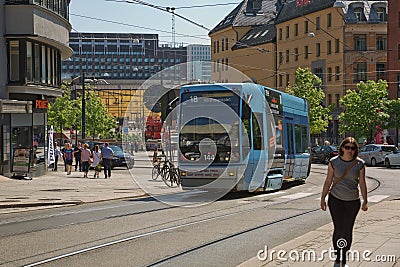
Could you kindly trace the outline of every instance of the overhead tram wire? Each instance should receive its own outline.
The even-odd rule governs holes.
[[[170,11],[166,10],[170,7],[158,6],[139,0],[107,0],[105,1],[116,2],[135,4],[140,4],[146,6],[152,7],[162,11],[170,13]],[[174,9],[184,9],[195,8],[208,7],[224,5],[229,5],[238,4],[240,3],[225,3],[221,4],[214,4],[206,5],[190,6],[178,7],[174,7]],[[181,15],[175,13],[175,16],[176,15],[189,22],[206,30],[210,31],[210,29],[196,22]],[[255,49],[262,53],[270,52],[274,52],[273,51],[262,49],[248,45],[232,39],[232,40],[237,42],[239,44],[246,46],[246,47]],[[304,17],[307,21],[311,22],[314,26],[316,23],[310,19],[305,15],[302,13],[299,14]],[[335,39],[336,39],[336,37],[332,35],[326,30],[321,27],[320,29],[326,34]],[[345,47],[350,48],[353,52],[353,48],[349,46],[341,40],[339,38],[339,42],[343,44]],[[372,51],[355,51],[363,55],[366,52],[374,52]],[[345,20],[344,16],[341,14],[343,20]],[[337,12],[339,13],[338,9]]]
[[[211,4],[201,5],[194,6],[190,6],[176,7],[176,9],[188,9],[195,8],[212,7],[218,6],[233,5],[237,5],[241,3],[239,2],[232,2],[230,3]]]
[[[168,13],[174,13],[174,15],[179,17],[184,20],[197,26],[208,31],[212,30],[192,20],[174,12],[173,11],[170,7],[164,6],[166,7],[158,6],[139,0],[126,0],[125,2],[127,3],[142,4],[142,5],[151,7]]]
[[[211,7],[220,6],[233,5],[237,5],[241,3],[239,2],[231,2],[229,3],[223,3],[211,4],[199,5],[187,6],[175,7],[175,9],[189,9],[196,8]],[[106,0],[104,1],[111,2],[120,2],[124,3],[125,2],[129,2],[133,4],[140,4],[142,3],[137,3],[132,0]],[[161,7],[160,5],[159,7]]]
[[[170,7],[166,7],[158,6],[139,0],[124,0],[120,1],[116,0],[109,0],[107,1],[123,2],[133,4],[140,4],[154,8],[168,13],[171,13],[171,9]],[[229,39],[234,41],[238,44],[245,46],[247,48],[255,49],[261,53],[274,52],[274,51],[264,49],[256,47],[251,46],[247,44],[240,42],[234,39]],[[212,30],[194,21],[179,14],[175,13],[174,14],[182,19],[189,22],[205,30],[210,31]],[[201,7],[205,7],[205,4],[204,6]]]
[[[137,0],[119,0],[121,1],[115,0],[105,0],[107,1],[124,3],[135,4],[140,4],[146,6],[152,7],[165,12],[170,13],[166,8],[167,7],[157,6],[143,1]],[[122,25],[135,27],[158,31],[166,33],[171,33],[168,31],[166,31],[139,26],[126,23],[118,22],[97,18],[90,17],[76,14],[70,14],[80,17],[106,22]],[[248,48],[256,50],[260,53],[264,53],[273,52],[273,51],[260,48],[251,46],[242,42],[231,39],[237,43],[242,45]],[[206,30],[210,31],[209,29],[181,15],[174,13],[183,19],[194,24],[195,25],[200,27]],[[179,36],[196,38],[198,39],[209,40],[209,38],[203,38],[196,36],[187,35],[178,33]],[[304,15],[301,15],[308,21],[315,25],[315,23]],[[333,37],[331,34],[322,28],[320,29],[331,37]],[[365,56],[365,52],[369,51],[356,51]],[[347,47],[350,47],[342,41],[338,40]],[[198,6],[201,7],[205,7],[208,5]],[[183,8],[189,8],[188,6]],[[195,5],[191,8],[196,7]],[[213,6],[212,4],[208,6]],[[342,74],[344,73],[339,73]]]
[[[150,30],[158,31],[166,33],[170,33],[169,31],[165,31],[158,29],[150,28],[131,24],[120,22],[109,20],[98,18],[91,17],[83,15],[71,13],[70,15],[99,21],[110,23],[127,26],[141,28],[145,29]],[[253,49],[259,53],[265,53],[272,52],[272,51],[261,48],[249,46],[249,45],[239,42],[236,43],[246,46],[246,48],[250,48]],[[194,38],[198,39],[209,40],[209,38],[204,38],[197,36],[189,35],[185,34],[177,33],[177,35]],[[367,52],[376,52],[374,51],[358,51],[361,55],[365,56],[364,54]],[[239,55],[237,56],[233,56],[232,58],[242,57],[246,56],[250,56],[248,55]],[[109,0],[107,1],[125,2],[125,0],[123,1]],[[82,33],[74,28],[73,29],[74,31],[78,33]],[[371,72],[366,72],[369,73],[375,73],[378,71],[369,71]],[[111,64],[114,65],[122,65],[120,64]],[[338,74],[344,74],[342,72]],[[350,73],[353,74],[357,74],[355,73]],[[341,52],[339,53],[343,53],[345,52]],[[252,53],[252,55],[254,54],[256,53]],[[287,72],[283,72],[281,73],[285,73]],[[325,73],[323,74],[327,74],[329,73]],[[250,67],[252,66],[247,66]],[[261,69],[264,70],[266,69]]]
[[[116,24],[124,26],[134,27],[144,29],[153,31],[157,31],[165,33],[170,33],[169,31],[161,30],[162,29],[157,29],[141,26],[136,25],[127,23],[114,21],[110,20],[92,17],[87,16],[78,14],[70,13],[70,15],[87,19],[89,19],[104,22]],[[187,37],[200,39],[205,40],[209,40],[209,38],[203,38],[196,35],[190,35],[178,33],[176,34],[182,37]]]

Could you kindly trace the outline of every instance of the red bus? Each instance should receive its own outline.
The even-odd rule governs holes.
[[[161,134],[162,124],[161,117],[158,115],[153,114],[149,116],[148,116],[146,121],[145,130],[145,135],[146,149],[149,150],[154,150],[156,147],[160,149],[161,147]]]

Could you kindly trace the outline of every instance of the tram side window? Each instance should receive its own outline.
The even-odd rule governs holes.
[[[243,132],[242,135],[242,141],[244,146],[247,146],[247,142],[248,143],[248,147],[251,147],[252,142],[251,141],[250,119],[251,117],[251,110],[248,104],[242,99],[242,120],[244,128],[245,129],[241,128],[247,132],[247,138],[245,135],[246,133]],[[244,155],[247,155],[247,152],[249,151],[244,151]],[[248,138],[247,139],[247,140],[244,139]]]
[[[264,149],[263,140],[262,130],[263,128],[263,118],[262,113],[253,113],[252,119],[253,133],[253,138],[254,150],[262,150]]]
[[[287,125],[288,146],[288,153],[289,155],[293,155],[294,154],[293,141],[293,125],[289,123]]]
[[[307,130],[306,126],[296,124],[295,126],[295,130],[296,148],[296,153],[299,154],[307,152],[308,148],[307,143]]]

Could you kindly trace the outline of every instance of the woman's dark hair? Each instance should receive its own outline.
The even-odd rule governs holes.
[[[341,143],[339,147],[339,155],[342,156],[343,156],[344,152],[343,153],[344,146],[350,143],[354,145],[356,148],[356,149],[353,155],[353,159],[357,158],[357,157],[359,153],[359,145],[355,138],[351,137],[346,137]]]
[[[98,152],[99,150],[99,146],[96,144],[94,147],[94,151]]]

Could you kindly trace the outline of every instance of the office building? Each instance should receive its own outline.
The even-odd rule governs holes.
[[[0,0],[0,126],[0,174],[7,176],[20,175],[38,176],[44,174],[47,169],[46,161],[48,136],[47,121],[47,105],[49,101],[62,95],[61,86],[61,61],[69,57],[74,53],[68,45],[69,34],[71,27],[69,20],[69,0],[50,0],[46,1],[32,0]]]

